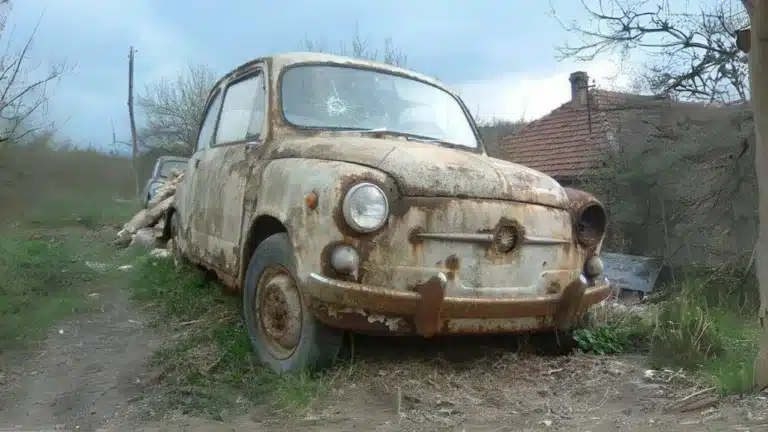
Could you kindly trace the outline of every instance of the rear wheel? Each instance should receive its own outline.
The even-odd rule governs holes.
[[[243,313],[250,340],[258,359],[277,373],[290,373],[307,369],[321,369],[332,365],[341,349],[343,331],[319,323],[305,307],[296,275],[296,266],[291,243],[287,234],[279,233],[269,237],[259,245],[250,260],[243,289]]]

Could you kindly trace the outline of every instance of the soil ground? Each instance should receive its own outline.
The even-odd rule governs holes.
[[[3,353],[0,381],[0,430],[155,431],[251,431],[255,430],[286,431],[511,431],[544,430],[558,431],[673,430],[687,431],[734,430],[751,431],[768,430],[768,394],[724,398],[712,406],[684,413],[665,411],[675,401],[704,387],[681,374],[666,372],[649,378],[644,358],[636,355],[610,356],[573,355],[552,357],[517,354],[505,338],[420,339],[355,337],[355,362],[348,368],[340,369],[329,397],[308,412],[292,417],[257,406],[247,415],[216,422],[172,412],[161,421],[145,421],[138,403],[142,395],[152,391],[158,374],[148,366],[147,359],[164,338],[148,324],[147,312],[140,309],[121,285],[100,282],[85,287],[83,294],[95,300],[97,308],[55,324],[44,342],[32,349]]]

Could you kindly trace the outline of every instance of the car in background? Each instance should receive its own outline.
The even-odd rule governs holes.
[[[185,172],[188,164],[188,158],[175,156],[162,156],[157,159],[152,174],[146,184],[142,194],[142,207],[146,208],[149,202],[153,197],[158,188],[162,186],[167,181],[168,177],[172,170],[176,170],[180,172]]]

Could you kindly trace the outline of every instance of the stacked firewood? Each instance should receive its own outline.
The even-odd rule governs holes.
[[[158,246],[157,243],[161,239],[164,225],[165,216],[173,201],[176,189],[183,180],[185,174],[176,170],[172,170],[169,174],[167,180],[155,193],[155,195],[149,202],[146,209],[143,209],[134,215],[132,219],[127,223],[123,227],[117,234],[114,244],[123,247],[138,243],[150,247]]]

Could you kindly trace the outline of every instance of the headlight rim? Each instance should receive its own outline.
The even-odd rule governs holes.
[[[378,231],[386,225],[390,215],[390,205],[388,196],[382,187],[375,183],[367,180],[356,183],[347,189],[342,197],[341,208],[342,218],[347,226],[359,234],[369,234]],[[350,212],[349,198],[357,191],[364,187],[372,187],[376,189],[383,199],[384,209],[384,216],[377,226],[371,229],[362,227],[355,222]]]
[[[574,227],[575,232],[578,243],[585,247],[596,247],[605,237],[608,221],[608,216],[606,210],[600,203],[596,202],[591,202],[579,209],[575,222]],[[585,217],[591,219],[598,218],[589,225],[596,223],[598,226],[592,226],[590,232],[585,234],[584,231],[580,230],[580,226],[583,222]],[[596,211],[597,213],[592,213]]]

